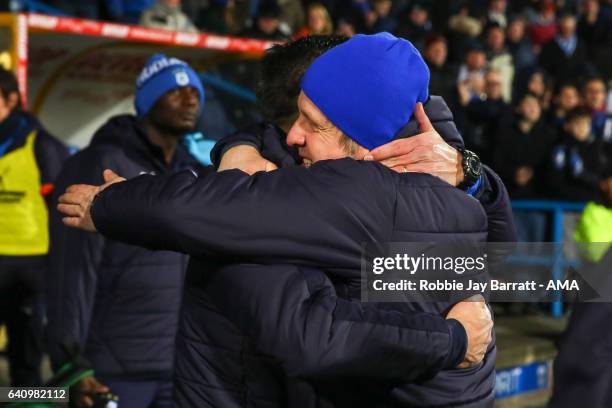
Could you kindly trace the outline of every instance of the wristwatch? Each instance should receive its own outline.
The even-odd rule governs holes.
[[[462,163],[464,178],[463,180],[457,187],[464,190],[467,190],[471,187],[480,179],[482,172],[482,165],[479,157],[473,152],[469,150],[463,149],[456,149],[463,155]]]

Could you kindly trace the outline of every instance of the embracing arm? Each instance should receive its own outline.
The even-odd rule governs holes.
[[[442,316],[414,311],[410,313],[378,309],[377,305],[339,299],[331,282],[322,271],[288,265],[242,265],[238,264],[224,267],[210,274],[207,280],[207,291],[227,317],[247,335],[259,352],[272,356],[280,362],[289,376],[319,379],[331,379],[340,377],[365,378],[383,380],[411,381],[425,375],[433,375],[440,370],[454,368],[463,361],[467,346],[466,332],[460,323],[453,319],[445,320]],[[228,287],[232,296],[228,296]]]
[[[391,229],[391,219],[384,214],[392,214],[395,194],[388,192],[396,186],[386,178],[392,176],[375,164],[342,159],[318,163],[308,169],[297,166],[268,173],[261,172],[251,177],[240,171],[233,170],[199,177],[188,171],[166,176],[143,176],[111,186],[99,194],[91,208],[91,215],[97,230],[110,238],[141,246],[178,251],[195,255],[229,255],[270,262],[289,261],[325,267],[360,269],[361,243],[383,238]]]

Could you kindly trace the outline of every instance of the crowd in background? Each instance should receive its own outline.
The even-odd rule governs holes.
[[[141,0],[137,1],[105,0],[70,1],[66,0],[45,0],[47,4],[71,16],[140,24],[151,27],[194,32],[199,31],[275,40],[288,40],[314,34],[336,34],[351,36],[355,34],[388,31],[410,40],[423,54],[431,70],[431,93],[443,96],[455,114],[455,120],[469,147],[501,174],[513,198],[530,198],[543,197],[574,201],[595,200],[612,189],[611,164],[612,128],[610,80],[612,72],[612,0],[474,0],[468,1],[432,0],[258,0]]]

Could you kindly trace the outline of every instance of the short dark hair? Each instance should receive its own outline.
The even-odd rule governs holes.
[[[10,71],[0,66],[0,93],[3,98],[6,99],[13,93],[16,93],[18,97],[18,102],[15,109],[22,109],[21,96],[17,80],[14,74]]]
[[[590,121],[592,114],[591,116],[591,112],[587,109],[583,107],[578,107],[569,111],[566,115],[565,119],[566,123],[568,123],[572,121],[583,117],[587,117]]]
[[[346,41],[346,37],[330,35],[322,36],[309,36],[288,43],[276,45],[267,50],[260,64],[256,89],[257,102],[260,110],[265,119],[280,126],[287,126],[291,124],[297,114],[297,101],[300,91],[302,78],[307,69],[315,59],[328,50]]]

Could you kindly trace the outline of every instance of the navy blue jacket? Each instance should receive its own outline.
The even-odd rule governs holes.
[[[96,227],[107,237],[153,248],[178,250],[192,254],[177,345],[176,398],[179,406],[294,406],[308,395],[314,402],[345,406],[347,399],[359,395],[364,406],[374,406],[372,398],[384,406],[441,405],[479,401],[489,405],[493,397],[495,345],[491,346],[483,364],[468,370],[445,370],[461,360],[466,339],[459,326],[443,320],[448,304],[399,304],[378,310],[375,321],[370,321],[368,313],[331,313],[337,306],[308,320],[304,312],[291,313],[291,309],[306,303],[302,299],[328,293],[291,279],[296,287],[270,275],[251,274],[247,289],[259,281],[265,290],[255,299],[229,292],[232,287],[208,285],[208,277],[230,263],[289,264],[286,272],[307,282],[314,270],[295,275],[295,268],[311,267],[326,271],[349,304],[359,298],[362,242],[487,240],[487,217],[478,201],[437,178],[424,174],[398,174],[377,163],[343,159],[318,162],[309,169],[296,166],[250,176],[235,170],[197,178],[191,171],[163,177],[142,177],[113,186],[101,193],[91,209]],[[320,377],[352,379],[355,374],[386,381],[381,390],[353,386],[346,395],[340,395],[341,386],[326,388]],[[311,357],[325,342],[332,317],[340,323],[332,332],[340,341]],[[245,320],[230,314],[232,302],[255,318]],[[405,347],[403,354],[379,343],[398,339],[394,349]],[[296,328],[313,328],[313,333],[291,335]],[[280,305],[290,309],[286,316],[278,316]],[[364,323],[360,327],[346,322],[353,319]],[[384,309],[405,320],[384,315]],[[293,349],[300,353],[294,358],[288,358]],[[359,347],[351,349],[351,341],[359,341]],[[261,308],[276,304],[268,313]],[[371,329],[373,324],[383,325],[380,330]],[[413,382],[402,386],[388,378],[401,382]],[[280,368],[265,363],[280,362]]]
[[[220,140],[215,146],[211,153],[213,164],[218,167],[224,153],[232,147],[246,144],[254,147],[267,159],[274,163],[280,168],[301,163],[301,159],[297,153],[297,149],[289,146],[285,143],[286,135],[279,127],[269,123],[259,123]],[[481,203],[487,214],[489,231],[487,241],[492,242],[515,242],[517,238],[515,229],[512,219],[512,212],[509,195],[500,177],[488,166],[483,166],[483,177],[481,186],[474,195]],[[464,148],[464,142],[453,120],[453,115],[443,98],[439,96],[432,95],[424,107],[425,112],[435,129],[448,144],[455,148]],[[409,137],[420,133],[418,122],[412,118],[399,132],[395,139]]]
[[[169,378],[172,371],[174,343],[187,256],[175,252],[150,250],[107,239],[102,236],[65,227],[57,210],[53,210],[51,220],[50,270],[47,281],[48,287],[49,351],[55,371],[82,354],[90,362],[97,373],[105,375],[136,378]],[[161,149],[150,143],[143,129],[132,115],[124,115],[112,118],[96,132],[89,147],[70,158],[59,176],[54,203],[67,186],[77,183],[101,184],[103,170],[108,168],[130,179],[144,173],[164,174],[198,165],[179,144],[170,166],[165,161]]]

